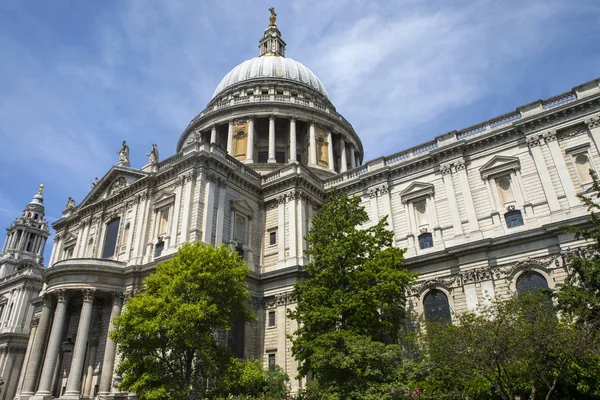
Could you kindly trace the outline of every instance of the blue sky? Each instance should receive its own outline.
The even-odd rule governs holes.
[[[455,129],[460,129],[512,110],[521,105],[558,94],[600,76],[600,1],[557,1],[472,1],[276,0],[160,1],[126,0],[81,1],[3,0],[0,6],[0,227],[5,227],[19,214],[42,182],[46,185],[44,196],[49,221],[58,219],[69,195],[79,202],[86,196],[94,176],[102,177],[116,161],[122,139],[130,144],[133,167],[142,167],[153,142],[158,144],[163,159],[174,153],[177,139],[190,120],[203,109],[222,77],[238,63],[257,55],[257,43],[268,23],[269,7],[274,6],[278,14],[277,23],[288,45],[286,54],[310,67],[325,85],[335,106],[353,125],[363,141],[367,159],[394,153]]]

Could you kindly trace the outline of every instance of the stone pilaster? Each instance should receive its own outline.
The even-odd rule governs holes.
[[[115,361],[116,349],[116,344],[110,337],[110,333],[114,329],[113,320],[120,315],[123,303],[123,294],[114,292],[112,296],[112,305],[108,330],[102,367],[102,370],[99,385],[99,396],[106,396],[111,392],[112,386],[112,379]]]

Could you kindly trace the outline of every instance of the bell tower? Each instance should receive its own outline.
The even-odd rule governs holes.
[[[269,18],[270,24],[264,32],[264,36],[259,42],[259,56],[276,56],[285,57],[285,49],[286,43],[281,38],[281,33],[276,25],[276,15],[274,8],[270,8],[271,15]]]
[[[50,234],[47,221],[45,218],[45,208],[43,204],[43,183],[30,202],[25,208],[21,216],[16,218],[7,229],[7,234],[4,245],[0,254],[0,279],[13,273],[16,266],[22,264],[24,260],[30,260],[31,264],[41,266],[43,262],[43,253],[47,239]]]

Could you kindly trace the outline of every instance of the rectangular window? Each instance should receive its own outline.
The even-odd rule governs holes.
[[[276,354],[274,353],[269,353],[268,356],[268,368],[270,369],[275,367],[276,365]]]
[[[269,232],[269,245],[272,246],[276,245],[277,243],[277,232],[276,230],[274,231]]]
[[[242,215],[241,215],[236,212],[235,217],[234,240],[240,244],[246,244],[246,217]]]
[[[268,151],[259,151],[258,154],[258,163],[267,163],[268,159]]]
[[[157,231],[158,236],[163,236],[167,234],[169,215],[169,208],[164,208],[160,210],[159,209],[158,216],[158,233]]]
[[[423,249],[432,248],[434,244],[433,243],[433,238],[431,233],[423,233],[418,237],[419,241],[419,245],[420,249]]]
[[[512,228],[524,225],[524,223],[522,215],[520,211],[518,210],[514,210],[505,214],[505,218],[507,226],[507,228]]]
[[[115,218],[106,225],[106,230],[105,234],[104,245],[102,253],[102,258],[109,258],[114,256],[117,240],[118,233],[120,222],[120,218]]]
[[[156,244],[155,249],[154,257],[160,257],[164,249],[164,243],[165,242],[161,241]]]
[[[274,327],[276,322],[276,316],[275,311],[269,311],[268,316],[268,326],[270,327]]]
[[[276,163],[285,163],[285,151],[276,151],[275,155]]]
[[[63,258],[64,260],[69,259],[73,257],[74,247],[75,246],[70,246],[72,247],[69,247],[64,250],[64,254]]]

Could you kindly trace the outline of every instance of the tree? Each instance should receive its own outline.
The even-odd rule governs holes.
[[[178,399],[203,398],[219,387],[218,379],[232,361],[231,352],[221,344],[220,333],[229,330],[233,321],[250,321],[255,318],[248,306],[249,293],[245,279],[249,269],[238,255],[225,246],[217,247],[200,243],[185,244],[173,258],[158,265],[155,272],[145,279],[143,291],[139,292],[128,301],[122,315],[113,320],[115,328],[111,336],[117,344],[122,360],[118,370],[122,377],[121,388],[137,393],[141,399]]]
[[[600,210],[598,202],[600,198],[600,184],[596,171],[590,170],[593,181],[589,196],[581,195],[579,197],[590,213],[590,219],[591,227],[572,226],[566,227],[566,231],[575,234],[576,238],[583,238],[592,242],[587,246],[591,257],[573,257],[570,261],[569,266],[570,270],[565,282],[555,294],[560,308],[565,312],[576,318],[582,323],[591,324],[600,328],[600,217],[595,211]]]
[[[265,370],[262,365],[262,360],[234,360],[225,373],[221,381],[221,393],[226,395],[225,399],[230,397],[248,399],[278,400],[284,398],[288,392],[289,377],[278,365]]]
[[[529,396],[532,400],[537,396],[549,399],[559,392],[569,391],[568,383],[572,376],[573,370],[588,363],[596,345],[596,335],[594,331],[573,323],[569,319],[559,318],[547,292],[540,291],[535,293],[527,293],[507,299],[496,299],[477,313],[464,313],[456,316],[457,324],[428,322],[426,346],[432,366],[430,381],[436,383],[438,391],[445,392],[449,388],[455,390],[456,398],[464,398],[467,394],[473,398],[488,398],[490,389],[504,400],[513,400],[517,394]]]
[[[404,250],[392,246],[393,234],[387,227],[385,218],[368,228],[360,229],[370,220],[358,197],[351,198],[340,192],[333,192],[328,200],[313,218],[311,228],[306,238],[308,245],[307,253],[313,258],[306,269],[307,277],[303,282],[296,283],[293,294],[298,301],[297,307],[290,313],[290,317],[298,321],[299,327],[292,338],[294,357],[301,362],[300,377],[312,373],[315,377],[308,387],[308,394],[319,392],[319,398],[363,399],[367,392],[386,391],[393,380],[402,349],[398,344],[399,335],[405,323],[405,290],[416,278],[402,267]]]

